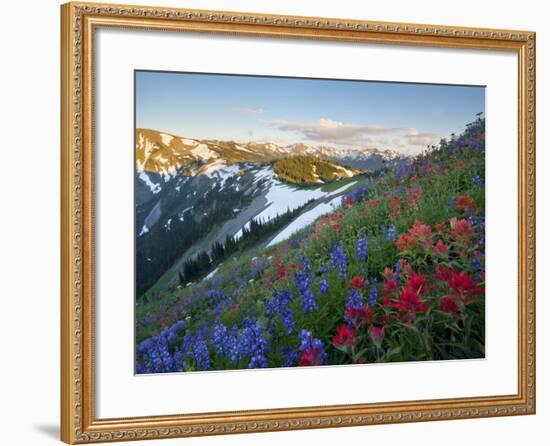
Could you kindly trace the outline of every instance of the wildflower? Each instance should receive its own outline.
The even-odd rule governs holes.
[[[352,347],[357,344],[356,329],[353,327],[348,327],[345,323],[339,327],[336,328],[336,335],[333,337],[332,342],[334,345],[342,347]]]
[[[388,279],[385,283],[385,287],[383,291],[384,294],[389,294],[396,290],[397,290],[397,280],[394,278],[390,278],[392,279]]]
[[[409,288],[414,292],[419,295],[423,294],[426,289],[426,276],[412,272],[409,277],[409,282],[405,286]]]
[[[284,264],[284,263],[281,262],[278,267],[278,271],[276,277],[277,280],[279,280],[289,275]]]
[[[391,210],[390,215],[390,217],[394,218],[400,215],[401,211],[400,200],[398,196],[392,196],[389,201],[389,205]]]
[[[303,312],[306,313],[314,311],[317,309],[316,299],[311,289],[311,279],[309,274],[301,272],[295,272],[295,280],[298,291]]]
[[[470,196],[468,195],[462,195],[457,198],[455,206],[457,210],[465,212],[470,212],[476,209],[477,207],[475,200]]]
[[[310,258],[304,257],[302,259],[302,271],[307,273],[312,271]]]
[[[360,275],[361,276],[357,276],[353,277],[348,286],[357,290],[362,290],[368,286],[368,282],[369,281],[365,280],[364,276]]]
[[[392,223],[387,230],[385,235],[387,240],[390,242],[394,242],[395,241],[397,237],[397,233],[395,224]]]
[[[425,249],[431,245],[432,232],[430,226],[423,223],[417,220],[416,220],[412,226],[409,231],[410,235],[414,237],[417,243],[421,245]]]
[[[320,291],[322,294],[326,294],[328,292],[329,288],[329,284],[326,279],[321,279],[319,282],[319,287]]]
[[[365,262],[367,255],[368,243],[366,238],[363,234],[358,240],[357,245],[357,259],[361,262]]]
[[[225,356],[229,357],[236,347],[237,341],[237,337],[235,332],[230,332],[230,330],[223,324],[218,317],[215,322],[213,331],[211,339],[215,349],[216,353],[221,356]]]
[[[374,279],[373,282],[373,287],[372,285],[369,290],[368,301],[368,305],[373,308],[376,304],[378,299],[378,290],[376,286],[376,279]]]
[[[335,244],[331,253],[329,261],[329,267],[333,270],[338,267],[338,278],[346,278],[347,259],[346,255],[340,243],[335,243]]]
[[[407,234],[401,235],[395,244],[398,249],[402,251],[415,247],[419,247],[426,250],[431,246],[432,239],[433,235],[430,226],[416,220],[409,230]]]
[[[465,219],[460,219],[452,218],[451,221],[451,227],[452,231],[451,234],[453,238],[457,241],[465,243],[469,243],[472,236],[474,235],[473,230],[469,221]]]
[[[354,203],[366,200],[368,198],[368,194],[369,184],[364,184],[356,189],[346,194],[342,198],[342,203],[345,207],[349,207]]]
[[[153,373],[172,372],[177,371],[177,364],[169,351],[167,337],[159,335],[151,338],[149,338],[140,343],[137,349],[137,356],[136,373]]]
[[[449,295],[450,296],[444,296],[440,301],[440,305],[441,311],[448,313],[455,314],[453,315],[458,315],[460,314],[460,310],[458,305],[456,302],[455,298],[453,296]]]
[[[282,351],[283,355],[283,366],[286,367],[290,367],[295,366],[300,356],[298,352],[294,348],[290,347],[284,347]]]
[[[266,316],[269,318],[279,317],[288,334],[290,334],[294,331],[295,327],[293,312],[289,307],[289,305],[292,300],[292,295],[290,291],[286,290],[281,290],[283,291],[273,293],[273,299],[265,302],[266,312]]]
[[[416,240],[411,235],[407,234],[402,234],[396,242],[395,244],[399,251],[405,251],[405,250],[413,248],[415,246],[415,242]]]
[[[312,337],[312,333],[306,330],[302,330],[299,336],[301,340],[300,351],[300,358],[298,364],[300,366],[306,366],[321,365],[325,364],[328,356],[324,351],[324,346],[321,340]]]
[[[422,312],[427,311],[427,307],[423,303],[423,302],[420,298],[419,294],[415,293],[412,289],[405,287],[401,292],[399,298],[393,305],[393,307],[401,311],[407,315],[407,320],[412,321],[417,312]]]
[[[379,348],[380,348],[385,336],[385,331],[383,325],[382,327],[378,327],[373,325],[373,326],[369,327],[369,335],[375,345]]]
[[[420,200],[420,189],[416,188],[417,189],[408,189],[408,193],[406,198],[407,204],[410,207],[414,208],[418,207]]]
[[[392,301],[389,295],[385,296],[384,303],[385,305],[396,309],[410,322],[414,319],[417,313],[427,311],[427,307],[421,297],[426,290],[426,277],[423,275],[414,273],[412,270],[409,274],[409,280],[402,288],[396,301]]]
[[[441,239],[434,245],[434,252],[437,256],[441,257],[445,257],[447,253],[450,248],[450,245],[445,244]]]
[[[191,337],[192,342],[190,356],[194,359],[197,370],[206,370],[210,369],[210,358],[209,354],[207,341],[203,335],[200,334],[195,336]]]
[[[263,336],[262,329],[257,321],[249,319],[244,322],[244,326],[241,335],[241,350],[243,355],[249,356],[248,368],[263,368],[267,367],[267,361],[266,354],[268,350],[268,345]]]
[[[455,271],[451,270],[450,278],[448,276],[447,282],[451,288],[460,296],[464,298],[468,296],[478,295],[483,293],[483,289],[479,285],[477,281],[473,280],[472,275],[468,274],[465,272],[456,273]]]
[[[345,316],[346,321],[358,325],[361,323],[369,324],[371,322],[374,315],[374,312],[372,308],[364,305],[360,307],[356,307],[348,306],[346,307]]]
[[[359,309],[363,307],[363,303],[361,295],[357,289],[353,288],[349,290],[346,307],[348,309]]]
[[[483,179],[478,175],[476,175],[472,177],[472,184],[477,185],[475,186],[483,187],[484,183]]]

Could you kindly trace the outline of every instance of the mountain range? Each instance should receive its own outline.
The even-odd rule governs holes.
[[[185,167],[187,175],[207,175],[231,165],[244,162],[259,163],[269,163],[277,160],[299,156],[304,158],[309,157],[339,164],[356,170],[371,171],[381,168],[388,162],[395,162],[409,158],[405,155],[390,149],[382,150],[374,148],[351,149],[322,146],[316,147],[301,143],[284,146],[268,142],[251,142],[243,143],[232,141],[208,140],[200,140],[187,138],[149,129],[136,129],[136,168],[138,172],[147,172],[160,174],[166,178],[174,176]],[[352,175],[342,174],[342,177]]]

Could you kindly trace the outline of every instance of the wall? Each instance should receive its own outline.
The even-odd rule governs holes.
[[[1,36],[2,68],[0,72],[0,118],[2,123],[0,193],[2,208],[0,223],[0,308],[1,352],[0,371],[0,403],[3,444],[58,444],[59,303],[59,2],[55,0],[28,0],[3,4]],[[550,33],[546,24],[549,14],[545,10],[545,2],[477,1],[466,0],[450,3],[429,0],[372,2],[313,0],[236,0],[230,3],[222,0],[162,1],[142,0],[146,4],[196,8],[393,21],[534,30],[538,33],[537,75],[538,129],[538,288],[538,412],[536,416],[352,428],[153,442],[157,444],[232,445],[282,444],[334,444],[338,442],[399,443],[438,445],[478,444],[497,439],[501,445],[516,444],[526,441],[541,445],[545,419],[550,417],[550,394],[548,382],[549,360],[547,341],[550,334],[550,306],[547,299],[549,288],[543,275],[549,264],[549,237],[544,225],[549,211],[545,193],[549,192],[550,175],[544,175],[543,168],[549,165],[550,132],[544,124],[550,121],[550,83]]]

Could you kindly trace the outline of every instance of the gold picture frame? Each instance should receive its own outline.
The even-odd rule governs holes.
[[[535,414],[535,32],[381,22],[224,12],[72,2],[61,7],[61,255],[61,439],[69,444],[305,429],[360,425]],[[511,395],[371,404],[343,405],[229,412],[114,419],[97,419],[94,415],[94,194],[93,148],[94,144],[93,38],[95,30],[103,27],[133,29],[143,29],[329,40],[507,51],[515,53],[518,59],[518,130],[519,189],[518,204],[519,225],[518,330],[518,394]]]

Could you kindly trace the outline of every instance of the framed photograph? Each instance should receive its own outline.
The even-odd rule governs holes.
[[[533,414],[535,410],[535,36],[533,32],[83,3],[62,5],[62,191],[62,440],[70,444]]]

